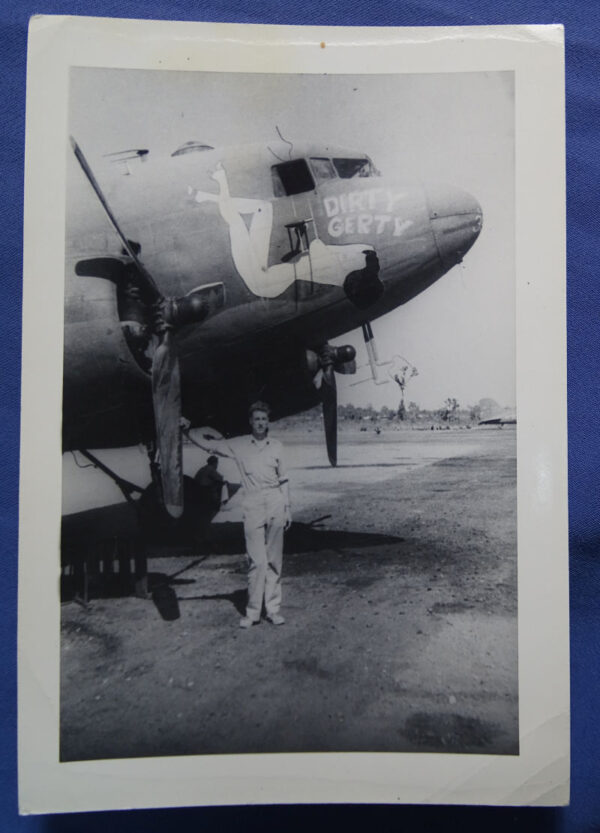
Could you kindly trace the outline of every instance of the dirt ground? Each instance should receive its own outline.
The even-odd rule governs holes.
[[[105,591],[85,608],[73,602],[62,606],[61,679],[61,760],[195,754],[316,751],[395,751],[518,754],[516,491],[516,433],[513,428],[464,431],[341,436],[360,451],[351,455],[341,450],[341,467],[333,471],[320,464],[320,436],[282,436],[291,453],[295,522],[286,539],[284,566],[284,626],[275,627],[265,622],[244,632],[237,626],[246,599],[243,531],[234,506],[213,524],[211,540],[203,552],[163,551],[149,560],[150,597],[146,600]]]

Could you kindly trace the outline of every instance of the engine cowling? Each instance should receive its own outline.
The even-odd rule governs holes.
[[[356,369],[355,361],[356,351],[354,347],[350,345],[334,346],[326,344],[317,351],[311,350],[306,351],[307,364],[310,372],[314,375],[329,365],[336,372],[344,374],[354,373]]]

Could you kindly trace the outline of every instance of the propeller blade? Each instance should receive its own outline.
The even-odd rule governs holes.
[[[157,446],[160,454],[162,501],[168,514],[177,519],[183,514],[183,482],[181,423],[181,379],[176,347],[172,341],[171,329],[199,323],[222,308],[225,302],[225,288],[221,281],[197,287],[182,298],[165,299],[151,275],[138,257],[136,249],[124,234],[83,153],[74,138],[70,137],[73,151],[85,175],[131,260],[135,264],[143,285],[137,288],[144,289],[153,302],[158,314],[153,330],[160,339],[152,360],[152,394]],[[112,265],[109,273],[114,274]]]
[[[162,296],[152,277],[139,259],[129,240],[125,236],[102,191],[83,153],[74,138],[70,137],[71,146],[78,161],[85,175],[97,196],[111,224],[122,242],[125,249],[135,264],[146,285],[146,289],[153,296],[154,300],[160,300]]]
[[[332,365],[328,364],[323,369],[322,383],[320,388],[323,412],[325,434],[328,457],[331,464],[334,468],[337,464],[337,389],[334,369]]]
[[[170,329],[166,329],[153,357],[152,372],[152,390],[157,444],[160,454],[161,477],[164,507],[173,518],[180,518],[183,512],[183,483],[182,444],[180,424],[181,412],[181,389],[179,363],[171,337]]]

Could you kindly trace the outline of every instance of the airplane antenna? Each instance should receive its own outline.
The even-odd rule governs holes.
[[[290,146],[289,155],[290,161],[292,157],[293,147],[293,143],[288,140],[284,138],[278,126],[276,124],[276,130],[281,140]]]
[[[285,160],[283,159],[277,154],[273,150],[270,146],[267,146],[268,150],[270,150],[273,155],[281,162],[285,162]]]

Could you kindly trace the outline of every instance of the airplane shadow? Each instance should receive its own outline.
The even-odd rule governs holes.
[[[293,554],[317,557],[319,553],[335,552],[342,555],[346,552],[355,554],[356,550],[371,549],[379,546],[404,542],[403,538],[382,534],[323,529],[312,523],[294,523],[284,538],[284,551],[288,556]],[[184,583],[180,581],[163,580],[162,584],[152,592],[152,598],[159,613],[166,620],[179,618],[179,606],[181,602],[216,601],[226,601],[233,605],[240,616],[245,615],[247,596],[247,589],[238,589],[229,593],[205,594],[178,597],[173,585]],[[212,525],[208,539],[196,544],[195,552],[204,554],[204,559],[213,556],[241,556],[245,551],[243,524],[227,522]],[[318,564],[311,558],[304,567],[312,572],[327,569],[327,557],[324,562],[320,558]],[[150,588],[161,575],[150,573],[149,578]],[[296,572],[299,565],[295,565],[291,572]],[[165,553],[161,551],[161,556],[165,558]]]
[[[180,614],[176,587],[195,583],[194,579],[180,578],[181,574],[212,556],[243,556],[246,551],[242,522],[215,523],[176,532],[172,537],[161,534],[159,541],[142,535],[134,508],[127,504],[116,504],[63,518],[62,533],[63,578],[61,585],[63,602],[77,600],[77,576],[86,575],[86,598],[116,598],[134,594],[141,574],[146,583],[145,598],[151,598],[162,618],[167,621],[179,618]],[[284,554],[313,556],[307,561],[299,561],[294,566],[294,571],[300,569],[321,570],[326,568],[318,553],[356,554],[355,550],[372,550],[376,547],[404,542],[404,538],[378,533],[323,528],[322,523],[331,520],[329,515],[307,522],[294,522],[284,537]],[[246,589],[229,593],[186,597],[184,601],[203,600],[222,600],[231,603],[242,616],[245,608]],[[147,570],[153,559],[181,558],[185,556],[193,558],[189,564],[171,575]]]
[[[195,596],[188,596],[179,599],[180,602],[205,601],[225,601],[231,603],[240,616],[244,616],[246,612],[247,592],[245,589],[239,589],[230,593],[210,594]]]
[[[246,550],[242,522],[208,523],[198,530],[179,529],[174,525],[172,534],[166,533],[154,537],[141,535],[135,510],[127,502],[94,509],[63,517],[61,546],[63,557],[87,550],[101,542],[112,541],[129,542],[132,547],[144,545],[148,556],[162,558],[212,554],[227,555],[243,554]],[[330,520],[328,516],[308,522],[294,522],[285,536],[284,552],[302,552],[372,546],[401,542],[403,538],[370,532],[337,530],[324,528],[322,524]]]
[[[342,550],[377,546],[396,543],[401,543],[404,539],[394,536],[377,533],[326,529],[314,523],[294,522],[284,537],[284,553],[310,553],[328,550]],[[230,555],[243,554],[245,550],[243,523],[226,522],[212,525],[208,539],[199,543],[199,552],[220,555]]]
[[[383,468],[404,468],[408,464],[405,462],[370,462],[366,463],[336,463],[336,469]],[[322,470],[331,471],[331,465],[326,465],[317,465],[297,466],[298,470],[305,471],[317,471]]]

